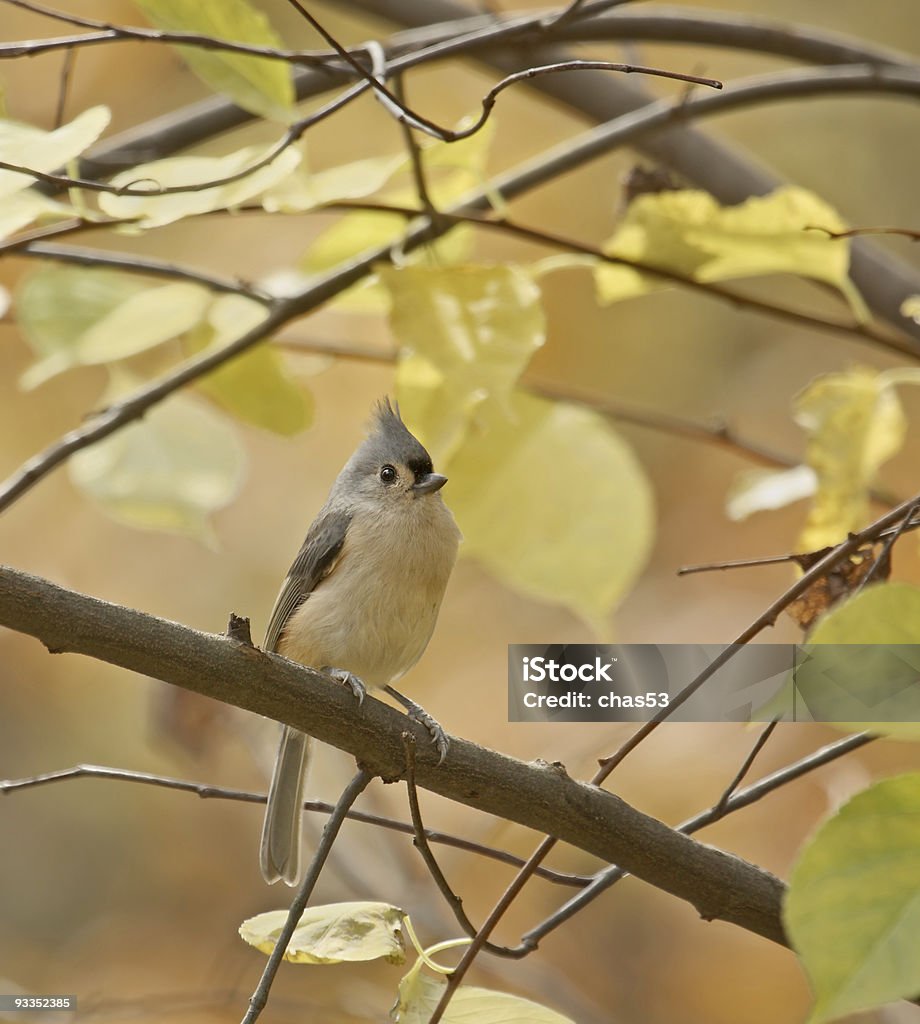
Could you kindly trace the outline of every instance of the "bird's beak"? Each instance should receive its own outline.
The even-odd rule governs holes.
[[[417,494],[430,494],[439,490],[447,481],[447,477],[443,475],[435,473],[429,473],[417,479],[412,488],[413,492]]]

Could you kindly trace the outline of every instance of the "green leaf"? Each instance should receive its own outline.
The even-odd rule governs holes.
[[[32,387],[73,366],[107,363],[129,357],[180,335],[200,321],[211,301],[210,291],[200,286],[185,282],[152,285],[137,276],[109,270],[49,266],[24,279],[16,294],[17,316],[23,332],[39,359],[22,377],[23,387]]]
[[[461,986],[453,996],[442,1019],[445,1024],[573,1024],[571,1019],[532,1001],[509,994],[471,986]],[[418,972],[409,972],[401,982],[394,1020],[401,1024],[427,1024],[445,989],[447,983],[442,979]]]
[[[810,1021],[814,1024],[874,1007],[899,998],[916,996],[920,986],[920,774],[909,774],[883,781],[856,795],[823,825],[802,851],[793,870],[784,906],[785,927],[811,981],[816,998]]]
[[[115,520],[136,528],[184,534],[212,544],[213,535],[208,516],[230,503],[240,487],[245,472],[245,457],[234,430],[225,420],[186,395],[177,395],[150,410],[141,422],[132,423],[89,448],[76,452],[67,463],[72,483]]]
[[[103,106],[97,106],[83,112],[72,121],[52,131],[46,131],[13,121],[0,120],[0,160],[45,172],[53,172],[80,155],[96,141],[108,125],[111,117],[109,109]],[[0,197],[8,196],[34,184],[36,180],[31,176],[7,170],[0,170]]]
[[[825,375],[812,382],[795,400],[795,419],[809,435],[805,461],[815,472],[818,484],[814,501],[798,544],[798,550],[813,551],[838,542],[867,521],[870,487],[880,466],[901,448],[906,433],[905,418],[890,379],[874,370],[857,368],[847,372]]]
[[[401,964],[406,959],[402,923],[405,916],[402,910],[387,903],[366,901],[339,903],[307,908],[299,921],[283,958],[294,963],[323,965],[384,959],[389,963]],[[289,915],[285,909],[263,913],[244,921],[239,930],[241,938],[268,956],[274,948]]]
[[[920,655],[920,587],[904,583],[885,583],[871,586],[833,607],[816,624],[807,649],[807,660],[796,673],[797,689],[815,717],[833,722],[846,731],[869,730],[895,738],[910,740],[920,739]]]
[[[121,230],[138,230],[168,224],[181,219],[214,211],[235,208],[257,197],[289,175],[300,164],[301,152],[289,146],[267,165],[229,183],[198,190],[161,195],[120,195],[102,192],[99,197],[100,208],[111,217],[139,220],[137,224]],[[117,188],[132,186],[143,189],[194,186],[231,177],[259,163],[270,151],[264,147],[250,146],[221,157],[174,157],[137,166],[115,176],[110,183]]]
[[[179,51],[193,72],[209,87],[230,97],[241,107],[255,114],[284,122],[293,121],[295,96],[289,65],[286,61],[191,46],[177,46]],[[191,32],[226,41],[238,42],[277,49],[284,45],[265,15],[245,0],[221,0],[218,4],[196,0],[134,0],[155,27],[162,30]]]
[[[545,321],[539,288],[527,272],[513,265],[491,266],[379,268],[378,273],[391,299],[390,324],[401,350],[395,386],[403,412],[411,422],[423,425],[424,441],[437,464],[445,464],[461,443],[472,415],[483,402],[497,399],[507,411],[509,395],[533,354],[545,342]]]
[[[646,561],[653,537],[653,502],[651,488],[632,451],[599,415],[579,407],[518,394],[511,396],[511,416],[504,415],[494,402],[485,406],[446,470],[450,480],[444,494],[464,534],[463,552],[479,560],[505,583],[539,599],[563,603],[603,632],[605,618],[630,589]]]
[[[633,200],[620,227],[604,248],[609,255],[646,263],[705,283],[776,273],[792,273],[831,284],[840,290],[859,319],[868,319],[868,309],[849,277],[849,250],[847,240],[830,238],[824,231],[808,230],[816,226],[836,232],[846,227],[834,209],[806,189],[788,186],[763,197],[753,197],[736,206],[723,207],[708,193],[691,189],[642,195]],[[596,270],[596,285],[600,302],[610,303],[661,287],[663,283],[629,268],[600,263]]]
[[[312,419],[312,404],[307,395],[286,373],[283,360],[268,343],[261,343],[243,354],[232,359],[199,381],[198,389],[240,420],[285,436],[293,435],[304,429]],[[226,295],[214,299],[207,315],[207,319],[189,340],[191,351],[196,352],[206,347],[220,349],[258,325],[267,316],[267,310],[262,304],[242,296]]]

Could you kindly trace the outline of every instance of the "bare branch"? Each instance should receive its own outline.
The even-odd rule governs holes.
[[[17,239],[8,248],[25,257],[43,259],[95,268],[106,267],[132,273],[173,280],[184,280],[199,284],[217,293],[241,294],[268,307],[275,301],[265,292],[242,280],[218,276],[214,274],[192,269],[182,265],[150,257],[70,246],[60,246],[42,241],[30,241],[24,244],[16,244]]]
[[[69,768],[18,779],[0,779],[0,796],[45,785],[88,778],[148,785],[195,794],[202,799],[217,799],[238,802],[262,804],[266,802],[266,794],[194,782],[150,773],[90,764],[82,764]],[[517,867],[523,866],[523,859],[505,851],[433,829],[426,829],[424,835],[428,842],[448,846]],[[411,836],[417,835],[414,824],[366,812],[350,810],[347,815],[348,819]],[[577,888],[585,886],[591,881],[590,877],[541,868],[538,872],[543,878],[555,884]],[[304,810],[313,813],[331,814],[334,805],[318,800],[306,800]]]
[[[406,769],[405,778],[410,812],[415,833],[414,844],[418,850],[435,883],[464,932],[471,937],[475,937],[476,929],[464,911],[462,901],[452,890],[429,846],[422,818],[415,781],[416,740],[413,734],[406,732],[402,736],[406,754]],[[508,957],[521,956],[504,947],[487,942],[484,948],[493,955]]]
[[[814,752],[731,795],[727,801],[718,800],[711,808],[692,817],[677,827],[682,834],[692,834],[757,801],[811,772],[830,763],[876,739],[865,732],[843,738]],[[541,939],[564,923],[608,889],[628,875],[627,871],[612,864],[596,875],[590,886],[568,901],[553,914],[523,936],[519,948],[533,948]]]
[[[267,1002],[271,986],[294,932],[306,907],[324,865],[350,808],[374,777],[364,768],[360,768],[343,792],[323,830],[319,845],[299,889],[289,909],[288,916],[250,1001],[248,1010],[241,1024],[253,1024],[259,1017]]]
[[[0,624],[37,637],[52,651],[86,654],[285,723],[348,752],[385,780],[401,776],[406,763],[401,736],[407,728],[406,716],[368,695],[360,709],[342,688],[330,685],[326,676],[275,655],[264,654],[217,635],[209,635],[143,613],[88,597],[5,567],[0,570]],[[682,836],[600,788],[571,779],[560,766],[521,762],[453,736],[445,762],[437,764],[437,754],[421,748],[416,768],[416,783],[451,800],[553,835],[610,863],[618,863],[649,883],[692,902],[706,919],[728,920],[777,942],[785,942],[779,912],[783,884],[772,875],[735,857]],[[415,724],[409,726],[421,741],[427,734]]]
[[[601,760],[601,769],[591,781],[598,785],[648,736],[725,664],[737,655],[738,651],[764,629],[774,624],[778,616],[813,584],[865,545],[876,542],[891,527],[895,527],[908,517],[920,502],[920,493],[906,500],[862,530],[850,533],[846,539],[830,549],[808,569],[704,669],[673,698],[668,706],[639,728],[636,733],[612,755]]]

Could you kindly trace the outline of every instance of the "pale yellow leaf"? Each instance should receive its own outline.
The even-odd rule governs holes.
[[[178,46],[179,50],[191,69],[213,90],[227,94],[240,106],[258,115],[287,122],[293,119],[295,98],[290,65],[286,61],[193,46]],[[135,0],[136,4],[156,27],[166,30],[191,32],[217,39],[277,49],[284,44],[265,15],[246,0],[224,0],[214,3],[197,0]]]
[[[222,209],[233,209],[257,197],[289,175],[300,164],[301,152],[290,146],[267,165],[231,182],[198,190],[161,195],[118,195],[104,192],[99,198],[99,204],[103,211],[112,217],[138,220],[137,228],[160,226],[188,217]],[[110,183],[117,188],[130,186],[153,192],[160,188],[192,186],[231,177],[259,163],[270,152],[266,147],[250,146],[221,157],[173,157],[134,167],[115,176]]]
[[[833,722],[847,731],[868,730],[899,739],[920,740],[920,588],[909,583],[890,582],[870,586],[830,609],[819,621],[810,635],[805,670],[797,673],[798,689],[817,719]]]
[[[26,339],[38,358],[38,362],[25,373],[21,382],[24,387],[34,386],[50,376],[80,363],[79,342],[83,335],[125,301],[149,289],[153,283],[140,277],[113,270],[47,265],[22,279],[15,292],[15,310],[18,323]]]
[[[606,618],[631,588],[647,559],[655,527],[651,487],[633,452],[601,416],[582,408],[518,394],[511,398],[511,416],[505,416],[495,402],[485,405],[445,472],[450,479],[444,493],[464,535],[463,553],[479,560],[505,583],[541,600],[565,604],[602,632]]]
[[[395,154],[390,156],[366,158],[324,171],[312,172],[302,166],[282,181],[265,192],[261,199],[263,207],[269,212],[299,212],[311,209],[320,204],[337,200],[362,198],[378,191],[406,161],[404,154]]]
[[[838,542],[850,532],[865,525],[868,513],[869,490],[879,468],[902,447],[906,429],[905,418],[894,389],[884,377],[874,370],[856,368],[847,372],[826,375],[816,379],[796,399],[795,418],[809,436],[805,461],[814,470],[818,484],[814,501],[798,544],[798,550],[813,551]]]
[[[184,534],[209,543],[214,539],[208,516],[227,505],[237,493],[245,473],[245,457],[233,428],[222,418],[192,398],[180,394],[151,409],[141,421],[129,424],[96,444],[73,454],[67,464],[73,485],[97,503],[113,519],[136,528]]]
[[[454,994],[442,1019],[445,1024],[573,1024],[571,1019],[530,1000],[506,993],[470,986],[461,986]],[[400,985],[398,1002],[394,1019],[398,1024],[427,1024],[446,987],[446,980],[419,973],[413,977],[411,971]]]
[[[83,112],[72,121],[52,131],[46,131],[27,125],[7,120],[0,120],[0,160],[45,172],[56,171],[81,154],[96,141],[108,125],[111,117],[109,109],[103,106],[96,106]],[[35,178],[16,172],[0,169],[0,198],[34,185]]]
[[[54,200],[31,189],[24,189],[0,197],[0,240],[7,237],[35,222],[42,222],[74,216],[75,210],[68,205]]]
[[[117,306],[108,314],[85,330],[75,341],[75,349],[79,362],[85,364],[103,363],[127,357],[182,335],[200,321],[211,303],[211,293],[202,286],[187,282],[175,282],[149,288],[128,298]]]
[[[222,407],[240,419],[282,435],[292,435],[307,427],[312,415],[312,404],[307,393],[294,382],[286,372],[283,360],[267,341],[230,360],[198,381],[198,388]],[[226,295],[215,298],[209,309],[206,320],[188,341],[191,351],[196,352],[205,347],[221,349],[262,322],[268,314],[265,306],[243,296]]]
[[[483,402],[496,399],[504,404],[532,356],[545,342],[545,321],[539,288],[527,272],[511,265],[453,267],[448,269],[421,267],[379,268],[378,273],[391,298],[390,322],[400,350],[396,382],[397,395],[407,419],[422,428],[423,439],[437,464],[446,463],[462,440],[472,415]]]
[[[284,956],[289,962],[322,965],[383,959],[396,964],[404,962],[403,911],[387,903],[367,901],[339,903],[307,908],[298,923]],[[273,950],[287,919],[287,910],[279,910],[260,914],[243,922],[238,932],[245,941],[267,955]]]
[[[920,295],[913,295],[903,300],[900,309],[900,313],[905,317],[911,319],[915,322],[920,323]]]
[[[621,225],[604,248],[609,255],[644,263],[705,283],[776,273],[796,274],[831,284],[841,291],[859,319],[866,319],[869,311],[849,277],[849,246],[846,240],[830,238],[824,231],[808,230],[817,226],[836,232],[846,228],[837,212],[812,192],[789,185],[763,197],[753,197],[736,206],[723,207],[708,193],[691,189],[642,195],[632,202]],[[630,268],[599,264],[595,272],[599,300],[609,303],[662,286],[653,276],[638,274]]]
[[[742,521],[757,512],[777,509],[814,494],[817,486],[817,480],[813,469],[808,466],[797,466],[788,469],[776,470],[753,469],[739,473],[734,480],[727,499],[726,512],[732,521]]]

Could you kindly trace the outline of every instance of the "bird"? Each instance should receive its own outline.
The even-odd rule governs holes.
[[[435,472],[429,453],[403,422],[399,409],[386,397],[375,405],[369,431],[338,475],[282,585],[269,620],[262,649],[323,671],[350,688],[360,704],[368,688],[383,688],[428,729],[443,761],[449,746],[445,732],[431,715],[392,687],[423,655],[433,632],[446,587],[457,556],[461,534],[440,492],[448,478]],[[305,734],[284,724],[271,780],[260,845],[260,867],[265,881],[296,885],[300,876],[302,795],[311,739]]]

